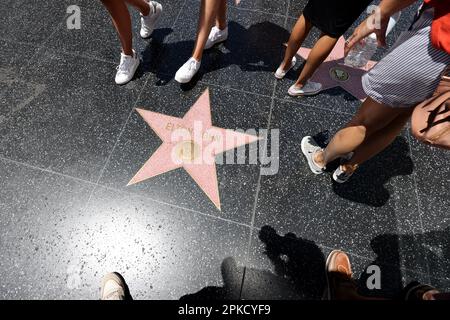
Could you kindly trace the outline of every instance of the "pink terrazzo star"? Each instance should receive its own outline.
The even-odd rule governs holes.
[[[361,68],[355,68],[344,65],[344,54],[345,40],[342,36],[338,41],[335,47],[325,61],[317,70],[311,79],[312,81],[321,83],[324,90],[336,87],[341,87],[356,98],[362,101],[367,97],[362,87],[361,78],[364,74],[372,68],[377,63],[374,61],[369,61],[365,67]],[[311,50],[307,48],[301,47],[297,53],[304,59],[306,60]]]
[[[209,90],[207,89],[185,115],[181,118],[166,115],[141,109],[136,109],[142,117],[164,143],[159,147],[127,185],[131,185],[181,167],[185,170],[205,193],[219,210],[221,209],[215,161],[215,156],[226,151],[257,141],[258,137],[212,126]]]

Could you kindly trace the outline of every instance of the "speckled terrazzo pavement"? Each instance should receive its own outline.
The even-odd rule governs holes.
[[[366,293],[395,295],[406,282],[417,279],[450,291],[450,167],[450,154],[417,143],[406,129],[387,150],[363,166],[347,185],[332,184],[330,175],[312,176],[300,154],[300,140],[305,134],[315,133],[324,143],[352,114],[360,103],[340,89],[328,90],[315,97],[296,99],[287,96],[287,89],[296,75],[291,72],[284,81],[276,82],[272,75],[282,56],[282,45],[306,1],[294,0],[243,0],[240,6],[230,6],[229,13],[230,39],[223,45],[206,53],[200,73],[192,85],[182,88],[172,80],[174,73],[190,54],[194,41],[199,1],[193,0],[160,0],[164,7],[163,17],[151,40],[138,39],[138,14],[134,11],[135,46],[144,59],[135,81],[121,87],[112,84],[119,51],[118,42],[108,16],[99,1],[85,0],[44,1],[32,0],[3,0],[0,8],[0,114],[0,299],[97,299],[101,276],[109,271],[119,271],[127,280],[135,299],[217,298],[252,299],[314,299],[320,297],[324,286],[323,267],[326,255],[335,247],[349,252],[363,291],[368,265],[377,264],[382,269],[382,290]],[[132,109],[138,107],[179,117],[183,115],[207,87],[211,92],[212,124],[226,128],[261,128],[280,129],[279,173],[271,176],[260,175],[259,165],[217,165],[217,172],[223,211],[218,210],[182,170],[173,171],[134,186],[126,187],[128,181],[162,142]],[[81,7],[82,30],[66,30],[66,9],[72,3]],[[407,10],[389,40],[389,44],[410,23],[414,10]],[[304,44],[310,46],[317,31]]]

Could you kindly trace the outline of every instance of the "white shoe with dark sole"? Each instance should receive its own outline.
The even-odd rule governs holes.
[[[322,150],[322,148],[318,146],[317,142],[310,136],[306,136],[302,139],[301,144],[301,148],[302,152],[306,158],[310,169],[314,174],[321,174],[325,171],[325,167],[320,167],[314,160],[314,155],[318,152]]]

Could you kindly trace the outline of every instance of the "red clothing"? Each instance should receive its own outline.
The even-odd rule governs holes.
[[[435,8],[434,15],[434,19],[431,28],[431,40],[434,47],[441,50],[445,51],[450,54],[450,0],[424,0],[425,3],[429,4]]]

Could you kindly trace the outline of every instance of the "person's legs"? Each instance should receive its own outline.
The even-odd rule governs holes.
[[[325,150],[321,149],[310,135],[302,138],[302,151],[312,172],[318,174],[323,173],[323,167],[328,163],[340,157],[347,158],[350,152],[356,152],[345,167],[340,166],[333,174],[334,181],[345,182],[357,165],[365,161],[385,148],[394,139],[406,122],[413,107],[432,95],[439,81],[441,72],[450,64],[449,55],[442,51],[435,49],[430,42],[429,34],[433,18],[433,12],[424,12],[422,16],[413,26],[410,30],[403,33],[391,49],[362,79],[363,89],[369,97],[363,104],[357,114],[347,126],[336,134]],[[405,109],[406,105],[410,109]]]
[[[141,14],[141,27],[140,34],[141,38],[147,39],[151,36],[160,17],[162,13],[162,5],[156,1],[144,0],[124,0],[138,9]]]
[[[295,55],[306,38],[312,28],[312,25],[302,14],[297,21],[291,33],[290,37],[288,41],[287,46],[285,53],[284,58],[280,66],[281,69],[285,71],[291,67],[292,60]]]
[[[143,0],[125,0],[127,3],[138,9],[143,16],[146,16],[150,14],[150,8],[149,3]]]
[[[132,31],[131,20],[129,12],[125,1],[121,0],[101,0],[104,6],[106,7],[110,14],[114,25],[118,33],[122,48],[123,53],[128,56],[133,56],[132,35]]]
[[[382,151],[391,144],[405,126],[411,115],[414,108],[405,108],[405,110],[392,120],[388,125],[369,136],[359,147],[355,149],[352,157],[344,166],[344,171],[351,170],[368,160]]]
[[[198,22],[198,30],[195,44],[191,58],[175,73],[175,80],[182,84],[190,82],[196,74],[199,71],[204,50],[210,48],[215,44],[225,41],[228,36],[228,30],[226,26],[226,0],[202,0],[201,5],[200,14]],[[216,27],[213,28],[214,23],[216,23]]]
[[[329,55],[339,39],[323,34],[322,34],[315,44],[310,53],[307,60],[305,65],[302,70],[298,79],[295,83],[296,87],[303,87],[305,84],[311,77],[317,69]]]
[[[218,15],[219,10],[223,5],[224,1],[210,0],[202,0],[201,2],[200,17],[199,15],[197,35],[195,46],[193,50],[192,56],[196,61],[201,61],[206,42],[207,42],[209,34],[214,23]]]
[[[317,164],[322,167],[336,159],[356,150],[364,143],[368,145],[359,151],[358,158],[367,160],[368,155],[373,156],[377,150],[381,147],[380,140],[386,138],[390,138],[398,129],[404,118],[397,119],[400,121],[389,128],[389,124],[398,117],[406,112],[403,108],[393,108],[379,103],[369,97],[364,102],[361,107],[351,121],[342,129],[338,131],[324,150],[315,154],[314,159]],[[375,136],[377,142],[371,142],[372,135],[379,130],[379,137]],[[386,127],[387,130],[382,130]],[[392,138],[389,143],[393,140]]]
[[[220,30],[224,30],[227,26],[227,1],[225,0],[218,0],[219,3],[220,1],[218,11],[216,17],[216,27],[220,29]]]

